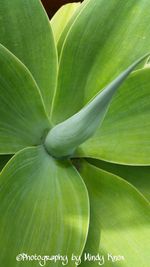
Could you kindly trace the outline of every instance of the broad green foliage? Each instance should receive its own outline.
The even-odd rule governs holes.
[[[11,154],[27,146],[33,145],[37,145],[42,143],[42,136],[44,135],[44,131],[46,131],[50,128],[50,124],[46,115],[40,94],[37,86],[33,78],[30,73],[22,63],[4,47],[0,44],[0,64],[1,68],[0,73],[0,154]]]
[[[42,96],[44,100],[46,109],[48,113],[50,113],[53,94],[56,85],[57,65],[57,60],[56,51],[51,28],[49,26],[49,21],[43,8],[41,4],[40,0],[16,0],[6,1],[0,0],[0,27],[1,31],[0,38],[0,43],[4,45],[24,63],[30,71],[34,77],[40,88]]]
[[[83,249],[87,235],[89,211],[87,190],[82,180],[76,170],[67,162],[62,163],[55,160],[48,155],[41,146],[36,148],[28,148],[15,155],[10,161],[6,168],[2,171],[0,183],[1,190],[0,199],[1,204],[0,209],[1,220],[0,225],[0,231],[1,265],[15,267],[21,265],[15,261],[18,254],[23,252],[44,255],[55,254],[67,255],[71,257],[72,252],[80,255]],[[26,262],[26,266],[33,266],[33,263]],[[71,262],[68,266],[73,266]]]
[[[104,161],[102,161],[94,159],[89,159],[88,161],[92,164],[111,173],[115,174],[125,179],[130,183],[134,185],[149,201],[150,199],[150,166],[132,166],[115,164]]]
[[[69,261],[67,266],[76,267],[75,263],[71,259],[72,254],[82,257],[81,266],[99,266],[96,262],[84,262],[84,253],[105,255],[105,267],[147,267],[149,262],[148,257],[148,242],[150,238],[149,227],[149,205],[147,200],[149,196],[150,158],[150,72],[148,56],[150,52],[150,31],[149,0],[133,0],[129,1],[113,0],[86,0],[81,3],[69,4],[61,8],[50,22],[39,0],[18,0],[0,1],[0,155],[0,266],[9,267],[33,267],[40,264],[36,261],[17,261],[16,256],[23,252],[29,255],[66,255]],[[107,253],[124,256],[125,260],[116,262],[108,261]],[[55,263],[48,261],[47,265],[54,267],[63,266],[60,261]],[[137,67],[140,68],[127,77],[141,59],[146,59]],[[58,149],[52,149],[56,144]]]
[[[118,266],[122,267],[127,266],[139,266],[146,267],[149,259],[149,242],[150,230],[149,226],[150,220],[150,209],[148,213],[149,205],[136,189],[122,179],[116,176],[101,170],[90,165],[85,162],[82,165],[81,173],[88,189],[91,206],[91,223],[89,233],[85,250],[92,254],[98,252],[102,255],[104,254],[106,260],[104,266]],[[114,255],[124,255],[125,260],[123,261],[113,263],[107,260],[107,253]],[[80,266],[97,266],[97,263],[92,265],[86,263]]]
[[[79,13],[71,27],[63,46],[61,54],[57,93],[56,93],[53,116],[53,122],[56,123],[63,121],[81,109],[96,93],[102,89],[120,73],[139,57],[148,52],[149,52],[150,42],[149,34],[150,30],[149,15],[149,0],[131,0],[129,1],[113,0],[108,1],[104,0],[89,0]]]
[[[58,158],[66,156],[72,156],[78,146],[83,143],[93,135],[98,127],[101,128],[101,125],[107,112],[112,99],[118,88],[133,70],[147,55],[146,55],[134,63],[123,72],[112,82],[102,91],[88,104],[82,109],[77,113],[65,121],[59,124],[51,130],[46,138],[45,142],[45,146],[49,153],[54,156]]]
[[[126,80],[122,87],[118,92],[112,103],[101,128],[99,128],[92,139],[83,144],[81,148],[81,154],[90,157],[107,160],[108,161],[115,162],[132,165],[149,165],[150,163],[150,95],[150,69],[143,69],[133,73],[130,78]]]

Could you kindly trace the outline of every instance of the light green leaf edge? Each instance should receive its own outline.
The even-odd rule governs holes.
[[[99,168],[116,175],[126,180],[133,185],[150,201],[150,166],[132,166],[115,164],[104,161],[93,159],[88,159],[88,162],[93,165],[94,165]]]
[[[4,168],[0,175],[0,203],[1,201],[0,210],[1,217],[0,224],[0,248],[1,252],[0,257],[2,266],[15,267],[25,264],[29,266],[35,266],[35,262],[31,261],[25,262],[16,261],[16,256],[21,253],[29,255],[67,255],[69,260],[69,266],[73,267],[74,263],[70,262],[71,254],[76,252],[79,256],[82,252],[86,241],[89,221],[89,207],[88,194],[85,185],[77,171],[67,161],[61,162],[55,160],[47,154],[44,148],[42,146],[34,148],[27,148],[17,153]],[[56,262],[56,267],[61,266],[61,262]],[[54,262],[47,262],[53,267]]]
[[[54,36],[56,44],[58,44],[60,38],[66,26],[69,22],[72,17],[77,9],[78,9],[81,4],[80,2],[77,2],[73,3],[69,3],[62,6],[56,13],[52,18],[51,21],[50,21]]]
[[[95,256],[98,253],[105,256],[105,262],[104,266],[109,267],[113,266],[126,267],[132,266],[141,267],[147,267],[149,260],[149,243],[150,231],[149,227],[150,211],[150,207],[148,203],[142,195],[130,184],[121,178],[92,166],[85,162],[82,163],[80,172],[83,177],[89,193],[91,209],[91,218],[88,238],[84,253],[90,253]],[[125,260],[114,262],[108,260],[108,254],[119,256],[119,255],[124,256]],[[97,266],[97,262],[94,263],[90,262],[88,263],[83,261],[82,266]]]
[[[49,114],[51,109],[52,100],[56,85],[57,73],[57,53],[51,28],[50,26],[48,17],[44,9],[40,0],[18,0],[6,1],[0,0],[0,25],[1,31],[0,38],[0,42],[6,47],[22,61],[30,71],[34,77],[40,89],[43,98],[47,113]]]
[[[0,44],[0,64],[1,68],[0,73],[0,118],[0,154],[13,154],[18,151],[28,146],[37,145],[42,143],[46,133],[50,128],[50,123],[47,116],[46,112],[44,108],[43,101],[39,90],[36,83],[28,69],[9,51],[4,47]]]
[[[81,5],[81,10],[76,17],[71,27],[68,32],[61,52],[59,72],[57,89],[55,97],[52,115],[52,120],[54,124],[60,123],[80,110],[97,92],[103,88],[137,58],[149,51],[150,42],[149,33],[150,29],[149,18],[149,0],[144,0],[138,1],[134,0],[125,3],[118,0],[112,0],[108,3],[104,0],[101,1],[97,0],[94,1],[90,0]],[[114,16],[115,11],[118,10],[118,15]]]
[[[127,79],[128,75],[133,71],[138,64],[146,58],[150,54],[146,54],[141,58],[137,60],[125,70],[120,74],[109,84],[91,101],[77,113],[68,119],[52,128],[48,134],[45,140],[45,146],[48,152],[55,157],[58,158],[69,156],[71,157],[78,146],[83,143],[92,136],[93,136],[97,129],[100,128],[103,121],[106,115],[111,102],[114,95],[123,82]]]
[[[78,156],[90,157],[95,158],[114,163],[129,165],[150,165],[150,119],[150,69],[143,69],[134,72],[125,82],[117,93],[112,102],[101,127],[97,131],[93,137],[85,142],[81,147],[78,152]]]

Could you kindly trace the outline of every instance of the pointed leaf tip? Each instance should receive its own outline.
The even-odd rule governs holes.
[[[118,88],[139,63],[147,57],[150,54],[148,53],[140,58],[131,65],[107,86],[90,102],[82,109],[77,113],[68,119],[61,123],[55,126],[48,134],[45,141],[45,147],[48,152],[56,158],[60,158],[72,155],[77,147],[88,139],[94,134],[96,130],[101,124],[107,112],[112,99]]]
[[[53,32],[55,39],[57,45],[59,41],[67,25],[70,28],[68,24],[70,23],[70,21],[74,14],[81,4],[80,2],[76,2],[72,3],[68,3],[62,6],[56,13],[52,18],[51,21],[50,21]]]

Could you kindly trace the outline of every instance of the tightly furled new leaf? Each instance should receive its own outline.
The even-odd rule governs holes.
[[[41,262],[21,258],[21,252],[30,255],[66,255],[69,267],[75,267],[75,262],[71,260],[72,253],[79,257],[83,252],[83,258],[81,266],[97,266],[96,262],[84,262],[84,252],[95,254],[105,254],[105,266],[132,267],[147,267],[149,253],[147,249],[149,240],[149,206],[145,197],[129,183],[125,179],[131,182],[137,177],[136,185],[139,190],[145,194],[144,186],[148,186],[147,180],[149,167],[137,167],[140,176],[135,176],[135,167],[123,166],[96,163],[94,158],[91,163],[97,165],[99,169],[87,163],[82,157],[90,157],[127,164],[138,165],[150,165],[150,69],[135,71],[124,83],[112,102],[104,121],[103,118],[109,106],[112,97],[118,87],[132,70],[138,62],[129,65],[148,51],[150,44],[149,34],[150,30],[149,0],[132,0],[128,1],[114,0],[86,0],[73,12],[77,4],[66,6],[58,12],[50,24],[39,0],[16,0],[6,1],[0,0],[0,61],[0,154],[16,153],[9,161],[9,155],[0,155],[0,193],[0,266],[15,267],[25,266],[34,267]],[[125,260],[117,262],[107,261],[107,253],[124,256]],[[46,150],[48,135],[51,125],[55,125],[50,134],[50,141],[49,153],[58,157],[59,161],[48,154]],[[60,157],[70,154],[80,144],[75,156],[71,161]],[[59,267],[63,265],[61,261],[47,261],[47,265]],[[106,88],[100,94],[93,98],[101,88]],[[145,185],[141,188],[138,181],[140,178]],[[84,141],[94,133],[99,124],[98,129],[91,139]],[[57,154],[51,150],[53,146],[57,146]],[[16,261],[17,254],[22,262]],[[53,23],[54,37],[51,27]],[[57,45],[54,36],[58,39]],[[67,17],[63,16],[67,11]],[[112,173],[119,175],[122,179]]]
[[[116,77],[133,62],[147,52],[149,52],[150,46],[150,41],[149,34],[150,30],[149,15],[149,0],[132,0],[128,1],[114,0],[86,0],[81,5],[81,10],[76,17],[72,25],[67,34],[61,50],[60,62],[58,78],[58,84],[54,104],[52,116],[53,123],[57,124],[65,120],[77,112],[86,104],[102,89]]]
[[[150,96],[150,69],[143,69],[134,72],[125,82],[122,87],[118,92],[112,103],[103,123],[101,128],[98,129],[92,139],[87,140],[80,148],[77,154],[80,157],[90,157],[105,160],[111,162],[123,164],[134,165],[150,165]]]
[[[138,64],[148,56],[148,54],[138,60],[129,67],[122,73],[113,81],[88,104],[80,111],[76,114],[70,118],[51,129],[47,136],[45,140],[45,147],[49,154],[57,158],[71,157],[75,151],[78,146],[83,143],[93,135],[99,126],[100,127],[106,114],[112,99],[118,88],[133,70]]]

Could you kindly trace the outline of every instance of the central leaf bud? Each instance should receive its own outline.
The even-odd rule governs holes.
[[[75,151],[77,147],[88,139],[92,136],[103,121],[113,97],[119,87],[132,71],[142,60],[146,58],[150,54],[146,54],[146,55],[135,62],[124,71],[114,80],[101,91],[96,97],[77,113],[65,121],[59,124],[52,128],[46,137],[44,145],[49,154],[50,154],[54,157],[58,158],[71,157]]]

